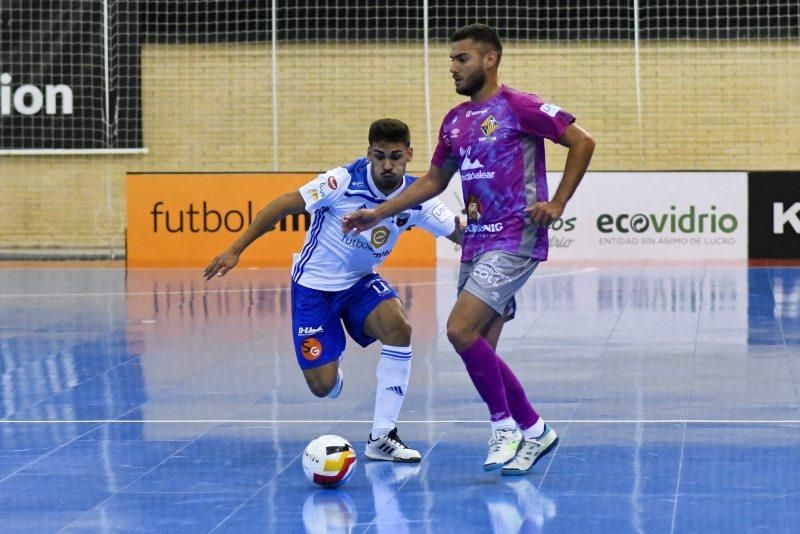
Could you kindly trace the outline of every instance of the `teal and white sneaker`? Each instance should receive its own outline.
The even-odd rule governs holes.
[[[502,475],[521,475],[530,471],[539,459],[555,448],[559,441],[557,434],[549,425],[545,423],[545,429],[543,433],[540,437],[532,439],[523,439],[523,440],[514,458],[502,467]]]
[[[522,440],[522,433],[516,428],[512,429],[498,429],[494,431],[489,442],[489,451],[484,466],[484,470],[489,471],[500,468],[505,464],[514,458]]]

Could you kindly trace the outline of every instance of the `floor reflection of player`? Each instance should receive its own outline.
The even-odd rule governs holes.
[[[537,491],[536,487],[527,478],[516,478],[504,483],[502,488],[485,493],[485,500],[489,513],[493,534],[535,534],[541,532],[545,521],[554,518],[556,514],[556,506],[553,501]]]
[[[338,489],[322,489],[308,495],[304,503],[302,513],[305,530],[309,534],[347,533],[351,532],[357,521],[357,514],[355,504],[347,493]]]
[[[365,463],[365,471],[372,488],[374,505],[376,516],[375,523],[378,533],[395,534],[405,534],[410,532],[408,521],[402,512],[398,498],[397,489],[401,484],[420,471],[420,464],[404,464],[377,462]]]

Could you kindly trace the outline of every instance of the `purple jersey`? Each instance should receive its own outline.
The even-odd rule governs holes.
[[[440,128],[438,145],[432,159],[432,165],[460,172],[468,222],[462,245],[462,261],[467,261],[489,250],[501,250],[541,260],[547,260],[548,246],[547,228],[539,228],[524,214],[524,209],[535,202],[548,200],[544,144],[544,137],[556,142],[575,119],[571,114],[533,94],[523,93],[503,85],[496,95],[482,103],[465,102],[454,108],[445,117]]]

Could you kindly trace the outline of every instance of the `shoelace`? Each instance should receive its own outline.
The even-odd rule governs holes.
[[[509,430],[496,430],[493,435],[490,439],[488,443],[490,447],[490,452],[496,452],[500,450],[505,443],[512,435],[513,431]]]
[[[400,438],[397,434],[396,430],[392,430],[387,436],[387,441],[390,441],[394,445],[399,448],[408,448]]]

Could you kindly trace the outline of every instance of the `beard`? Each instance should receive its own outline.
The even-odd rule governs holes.
[[[480,91],[485,84],[486,80],[486,76],[484,72],[480,71],[471,76],[472,77],[462,79],[463,86],[455,88],[457,93],[466,96],[471,96]]]

